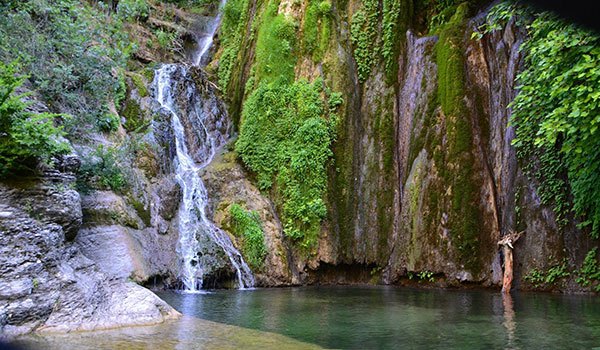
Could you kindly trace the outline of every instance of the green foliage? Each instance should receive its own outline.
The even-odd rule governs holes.
[[[437,98],[441,104],[442,110],[447,117],[447,129],[448,145],[446,151],[446,162],[455,164],[456,168],[452,173],[444,171],[442,174],[446,180],[452,184],[450,223],[454,243],[465,266],[474,270],[478,270],[477,257],[479,246],[478,238],[481,231],[482,214],[478,205],[479,197],[479,190],[473,179],[473,157],[471,152],[473,139],[471,123],[463,100],[465,94],[463,46],[463,39],[465,24],[468,14],[468,3],[463,3],[456,8],[454,14],[448,22],[439,28],[439,39],[435,46],[436,60],[438,67],[438,89]]]
[[[317,62],[321,60],[327,48],[329,38],[329,34],[331,22],[331,2],[327,1],[318,2],[317,0],[310,1],[305,13],[303,28],[303,47],[305,52],[313,55],[313,60]]]
[[[121,19],[129,21],[134,20],[144,20],[148,18],[150,10],[149,6],[145,0],[120,0],[117,6],[117,14]]]
[[[13,5],[0,2],[0,61],[9,62],[19,58],[23,66],[23,73],[27,74],[32,87],[53,110],[71,114],[75,117],[66,127],[70,135],[75,131],[87,132],[96,125],[96,119],[102,118],[108,111],[106,106],[112,101],[119,102],[123,89],[121,73],[134,46],[124,30],[120,19],[100,6],[94,7],[90,3],[73,0],[50,1],[46,0],[26,0]]]
[[[576,272],[578,276],[576,280],[577,283],[583,286],[588,286],[592,284],[596,283],[594,289],[596,292],[600,292],[600,264],[597,258],[597,246],[587,253],[581,268]]]
[[[79,190],[84,192],[90,189],[110,189],[118,192],[124,190],[128,185],[125,174],[123,174],[119,160],[121,158],[116,148],[100,145],[88,155],[82,158],[82,162],[79,173],[78,180],[78,184]]]
[[[264,240],[264,235],[260,217],[256,211],[248,211],[244,209],[238,204],[233,204],[230,209],[232,233],[237,237],[241,238],[242,248],[243,255],[250,266],[253,270],[260,270],[263,266],[265,257],[267,253],[266,246]]]
[[[534,287],[538,288],[542,286],[546,286],[555,285],[559,281],[571,275],[568,269],[568,263],[565,258],[561,263],[557,263],[544,272],[543,270],[537,269],[533,269],[523,278],[527,281],[531,283]]]
[[[222,23],[220,27],[219,37],[221,41],[221,47],[223,47],[223,52],[219,59],[218,77],[220,86],[223,91],[227,91],[232,71],[240,49],[248,13],[248,0],[228,0],[224,7],[223,12]]]
[[[256,46],[256,58],[254,66],[256,83],[263,81],[268,82],[272,82],[276,80],[283,82],[291,83],[294,79],[295,55],[295,47],[297,32],[296,24],[287,19],[283,14],[277,15],[277,2],[270,2],[258,31]]]
[[[408,276],[409,280],[417,279],[420,283],[421,281],[434,282],[435,280],[434,273],[428,270],[418,272],[408,271]]]
[[[236,143],[236,148],[245,164],[256,173],[259,187],[263,190],[272,188],[275,182],[275,193],[282,212],[282,221],[284,225],[284,233],[289,237],[301,241],[301,245],[307,249],[314,247],[320,228],[320,223],[327,213],[324,199],[327,183],[326,164],[332,153],[329,147],[334,139],[336,118],[332,116],[327,120],[326,104],[322,98],[322,81],[318,80],[311,84],[301,81],[290,84],[262,83],[248,98],[244,105],[240,135]]]
[[[157,42],[160,48],[164,50],[169,48],[177,38],[177,33],[175,32],[166,31],[162,29],[157,29],[154,33],[157,39]]]
[[[480,40],[484,35],[503,28],[513,16],[516,20],[516,25],[520,27],[525,27],[531,20],[531,13],[529,9],[514,1],[503,1],[492,7],[486,16],[485,22],[479,26],[477,30],[472,33],[471,38],[474,39]]]
[[[419,279],[419,280],[423,281],[434,282],[435,280],[433,272],[429,271],[430,270],[426,270],[418,273],[417,275]]]
[[[408,9],[403,0],[383,0],[382,42],[382,46],[381,49],[387,75],[389,80],[397,79],[398,61],[398,53],[400,45],[404,39],[404,35],[406,31],[403,21],[407,17],[405,13]]]
[[[380,13],[377,0],[365,0],[361,9],[354,13],[351,20],[351,41],[354,47],[354,57],[356,61],[359,81],[364,82],[368,77],[375,63],[379,47],[378,41],[377,30],[378,20]]]
[[[582,227],[591,226],[591,235],[596,238],[600,236],[600,144],[598,135],[600,123],[600,57],[600,43],[597,35],[568,24],[545,13],[538,16],[529,27],[530,36],[523,46],[525,69],[518,76],[519,92],[511,105],[513,109],[512,123],[516,130],[516,137],[513,143],[520,158],[525,161],[525,169],[527,173],[540,181],[539,191],[543,204],[553,204],[559,224],[564,224],[569,210],[567,178],[572,191],[574,212],[582,219]],[[537,158],[539,164],[530,161]]]
[[[108,113],[96,120],[96,124],[101,131],[108,132],[113,132],[117,130],[120,124],[120,120],[119,116],[116,115],[111,113]]]
[[[70,145],[63,139],[64,133],[61,127],[55,127],[54,120],[62,115],[43,113],[32,113],[25,110],[30,105],[22,100],[28,95],[16,93],[16,89],[20,88],[27,77],[18,75],[16,62],[6,65],[0,61],[0,176],[3,177],[15,172],[20,172],[26,170],[32,170],[38,162],[49,164],[52,156],[70,151]]]

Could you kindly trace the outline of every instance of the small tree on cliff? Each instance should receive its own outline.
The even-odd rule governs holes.
[[[0,177],[5,177],[10,174],[26,171],[31,171],[39,163],[49,163],[53,155],[67,153],[70,149],[70,145],[63,139],[64,133],[61,128],[54,125],[54,119],[61,115],[48,113],[33,113],[26,110],[30,103],[22,101],[28,94],[19,94],[15,91],[22,85],[26,77],[17,74],[17,63],[5,64],[0,61]]]

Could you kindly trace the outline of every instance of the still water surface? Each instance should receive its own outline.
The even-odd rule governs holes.
[[[102,331],[26,337],[19,343],[33,349],[291,349],[330,348],[361,349],[600,349],[600,298],[592,296],[576,296],[516,293],[511,299],[503,299],[500,293],[481,291],[428,290],[388,287],[305,287],[297,288],[216,291],[208,294],[181,294],[173,292],[157,293],[184,315],[181,319],[150,327],[133,327]]]
[[[411,289],[391,287],[304,287],[296,288],[218,291],[203,295],[191,295],[172,293],[158,293],[162,298],[185,315],[241,327],[281,334],[302,341],[328,348],[381,349],[410,348],[415,349],[575,349],[600,347],[600,298],[592,296],[576,296],[541,294],[516,294],[505,300],[500,293],[476,290],[460,291]]]

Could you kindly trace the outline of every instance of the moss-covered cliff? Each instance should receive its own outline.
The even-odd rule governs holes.
[[[298,235],[285,235],[303,282],[344,274],[343,270],[366,271],[370,282],[398,283],[421,272],[440,277],[441,284],[475,282],[489,286],[501,282],[502,259],[496,243],[501,235],[512,230],[526,230],[525,236],[516,246],[517,275],[521,278],[532,271],[546,271],[565,259],[572,270],[578,267],[593,242],[573,224],[558,227],[551,205],[540,203],[536,180],[524,174],[511,143],[514,136],[508,106],[516,94],[515,79],[524,62],[519,48],[526,36],[523,22],[503,13],[504,20],[493,29],[478,35],[489,11],[488,2],[426,2],[405,0],[325,1],[230,0],[225,7],[219,47],[212,64],[244,143],[261,142],[256,133],[247,133],[261,116],[267,117],[264,128],[282,121],[272,101],[257,105],[256,94],[264,90],[291,86],[300,80],[317,81],[325,88],[320,93],[324,103],[331,100],[330,92],[341,93],[343,104],[329,111],[316,111],[316,116],[335,123],[331,155],[326,162],[327,189],[319,194],[327,207],[327,215],[320,220],[317,243],[307,251]],[[250,162],[248,148],[243,148],[240,159],[258,182],[271,181],[296,168],[290,164],[266,174]],[[262,186],[264,194],[271,197],[284,221],[290,201],[279,186]],[[272,159],[289,134],[262,151],[266,159]],[[280,91],[273,96],[284,98]]]

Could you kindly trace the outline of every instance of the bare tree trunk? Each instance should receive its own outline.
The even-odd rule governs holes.
[[[512,287],[513,275],[513,245],[520,237],[524,232],[518,232],[510,231],[509,233],[504,235],[498,243],[502,247],[503,251],[504,259],[504,271],[503,280],[502,293],[506,294],[510,293]]]
[[[512,286],[513,274],[513,253],[511,248],[507,244],[502,246],[504,257],[504,270],[503,281],[502,292],[506,294],[510,292]]]

